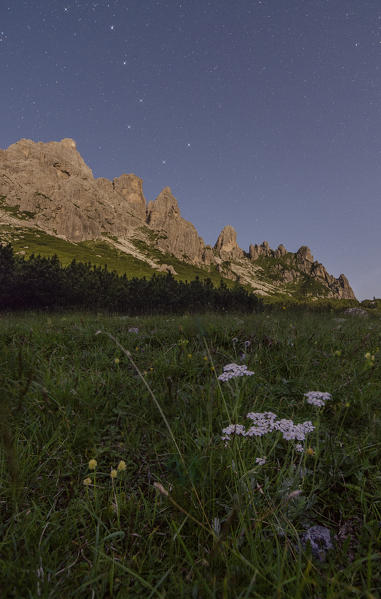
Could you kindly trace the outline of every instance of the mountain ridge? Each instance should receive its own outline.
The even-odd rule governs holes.
[[[11,240],[13,232],[22,226],[37,232],[41,231],[72,243],[102,240],[123,252],[145,262],[158,271],[170,270],[176,276],[176,268],[162,261],[161,256],[171,256],[184,263],[207,272],[213,268],[224,278],[235,280],[247,286],[260,295],[272,295],[283,294],[292,296],[298,293],[313,297],[356,298],[344,274],[336,278],[327,272],[324,266],[314,259],[309,248],[303,245],[296,253],[288,252],[281,243],[274,251],[266,241],[253,244],[245,251],[238,246],[235,229],[229,224],[224,227],[213,246],[206,244],[193,224],[182,217],[178,204],[169,187],[165,187],[154,200],[147,202],[144,196],[142,179],[134,174],[123,174],[111,180],[102,177],[94,178],[92,171],[82,158],[73,139],[65,137],[62,141],[43,142],[21,139],[0,152],[0,225],[6,238]]]

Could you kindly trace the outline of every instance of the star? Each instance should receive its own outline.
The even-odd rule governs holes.
[[[189,143],[187,143],[187,147],[190,148],[191,146],[191,144]]]
[[[125,60],[123,60],[123,64],[124,66],[127,65],[127,61]]]
[[[109,26],[109,29],[112,31],[116,30],[115,29],[115,24],[114,26],[113,24]]]
[[[143,98],[139,98],[139,103],[143,103],[144,101],[144,99]]]
[[[162,164],[165,165],[166,164],[166,160],[162,160]]]

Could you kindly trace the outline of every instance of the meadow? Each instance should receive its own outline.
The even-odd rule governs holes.
[[[317,314],[286,309],[249,315],[205,315],[137,317],[79,313],[50,313],[0,314],[0,515],[0,594],[1,598],[213,598],[372,599],[381,597],[381,425],[381,315],[377,311],[364,318],[329,312]],[[330,395],[306,396],[312,390]]]

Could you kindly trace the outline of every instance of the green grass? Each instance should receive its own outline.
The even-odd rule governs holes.
[[[63,265],[69,264],[74,258],[80,262],[89,262],[98,266],[107,266],[110,271],[114,270],[119,274],[125,274],[129,277],[145,277],[149,278],[158,271],[154,270],[145,262],[118,250],[112,245],[106,241],[86,241],[78,243],[73,243],[33,228],[20,227],[16,228],[2,225],[0,229],[0,242],[10,242],[14,248],[16,252],[23,252],[27,257],[33,253],[48,257],[56,254]],[[296,269],[300,274],[300,278],[291,283],[283,283],[278,292],[265,297],[264,301],[268,303],[323,298],[328,295],[328,290],[322,283],[300,271],[297,266],[293,255],[288,253],[285,257],[277,258],[260,256],[256,262],[263,269],[254,275],[263,281],[272,282],[279,280],[279,272],[277,266]],[[215,265],[202,268],[179,259],[172,255],[161,252],[158,248],[143,241],[137,239],[133,241],[137,249],[150,259],[158,263],[173,266],[176,272],[175,279],[181,281],[192,281],[197,277],[201,280],[209,278],[216,287],[223,281],[228,288],[232,288],[236,284],[234,280],[226,278],[217,269]],[[152,231],[147,227],[140,228],[148,236],[153,245],[161,235]],[[22,219],[33,217],[33,213],[19,213],[17,207],[8,207]],[[249,292],[253,292],[253,288],[249,285],[243,285]],[[117,241],[117,237],[106,234],[113,242]],[[5,196],[0,196],[0,207],[5,208],[1,203]],[[226,261],[222,266],[229,267],[230,262]]]
[[[263,280],[275,280],[275,281],[279,280],[279,273],[281,269],[286,271],[291,269],[295,270],[300,273],[301,272],[296,262],[295,256],[293,253],[289,252],[284,256],[275,257],[271,256],[260,256],[255,260],[254,264],[261,267],[263,272],[258,274],[258,276],[262,276]]]
[[[308,297],[326,297],[330,290],[321,282],[315,278],[308,275],[300,269],[295,255],[289,252],[286,255],[278,257],[268,256],[260,256],[256,259],[255,264],[261,267],[262,271],[256,273],[261,280],[273,282],[279,281],[282,272],[292,270],[298,273],[298,278],[290,283],[283,283],[281,294],[288,294],[297,299],[302,299]]]
[[[0,597],[5,598],[49,597],[82,598],[281,598],[336,599],[381,597],[380,521],[381,499],[380,469],[381,325],[380,315],[364,319],[286,312],[248,316],[128,317],[82,314],[52,314],[0,315],[0,439]],[[237,438],[225,448],[220,431],[230,423],[247,424],[247,411],[270,411],[299,423],[310,419],[316,428],[307,438],[305,454],[295,453],[294,442],[282,440],[279,433],[256,438]],[[310,526],[320,524],[330,530],[334,547],[322,562],[300,546],[300,535]],[[245,363],[256,374],[221,383],[217,379],[225,363]],[[320,409],[307,404],[302,395],[311,389],[332,392],[333,399]],[[127,466],[113,481],[109,472],[122,460]],[[90,458],[98,460],[95,472],[88,469]],[[256,457],[267,457],[265,465],[256,465]],[[166,492],[160,492],[153,483],[160,483]],[[138,335],[127,330],[138,326]]]
[[[0,236],[7,240],[7,235],[11,234],[10,241],[15,251],[23,251],[27,257],[33,254],[48,257],[56,254],[63,265],[68,265],[74,258],[79,262],[90,262],[95,265],[100,266],[107,266],[110,271],[114,270],[120,274],[126,273],[130,277],[150,277],[156,272],[146,263],[128,254],[121,252],[108,243],[103,241],[89,241],[77,243],[71,243],[65,240],[34,229],[23,228],[16,231],[3,226],[0,230]]]
[[[149,278],[154,274],[160,274],[145,262],[118,250],[105,241],[87,241],[76,243],[72,243],[65,240],[34,229],[24,228],[15,229],[4,225],[0,230],[0,241],[9,241],[12,245],[16,252],[23,251],[27,257],[33,253],[48,257],[56,254],[63,265],[69,264],[74,258],[79,262],[90,262],[95,265],[102,266],[106,265],[110,271],[114,270],[120,274],[125,274],[129,277],[145,277]],[[214,285],[218,286],[222,279],[228,287],[232,287],[235,282],[223,278],[214,267],[204,269],[184,262],[171,255],[162,253],[159,249],[151,247],[142,241],[136,240],[135,244],[138,249],[151,259],[155,260],[160,264],[172,265],[178,274],[174,277],[178,280],[187,281],[194,280],[197,276],[202,280],[210,277]],[[116,241],[117,237],[109,236],[112,240]]]

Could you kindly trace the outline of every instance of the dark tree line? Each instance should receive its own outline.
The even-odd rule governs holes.
[[[237,284],[230,290],[222,281],[218,288],[214,287],[210,279],[201,281],[197,278],[190,282],[177,282],[172,275],[153,275],[151,279],[141,278],[128,278],[104,267],[73,261],[68,266],[62,266],[57,256],[45,257],[32,255],[28,258],[15,255],[11,245],[0,245],[0,310],[51,309],[68,309],[105,310],[112,312],[125,312],[131,314],[177,313],[210,311],[238,311],[249,312],[263,310],[262,301]]]

